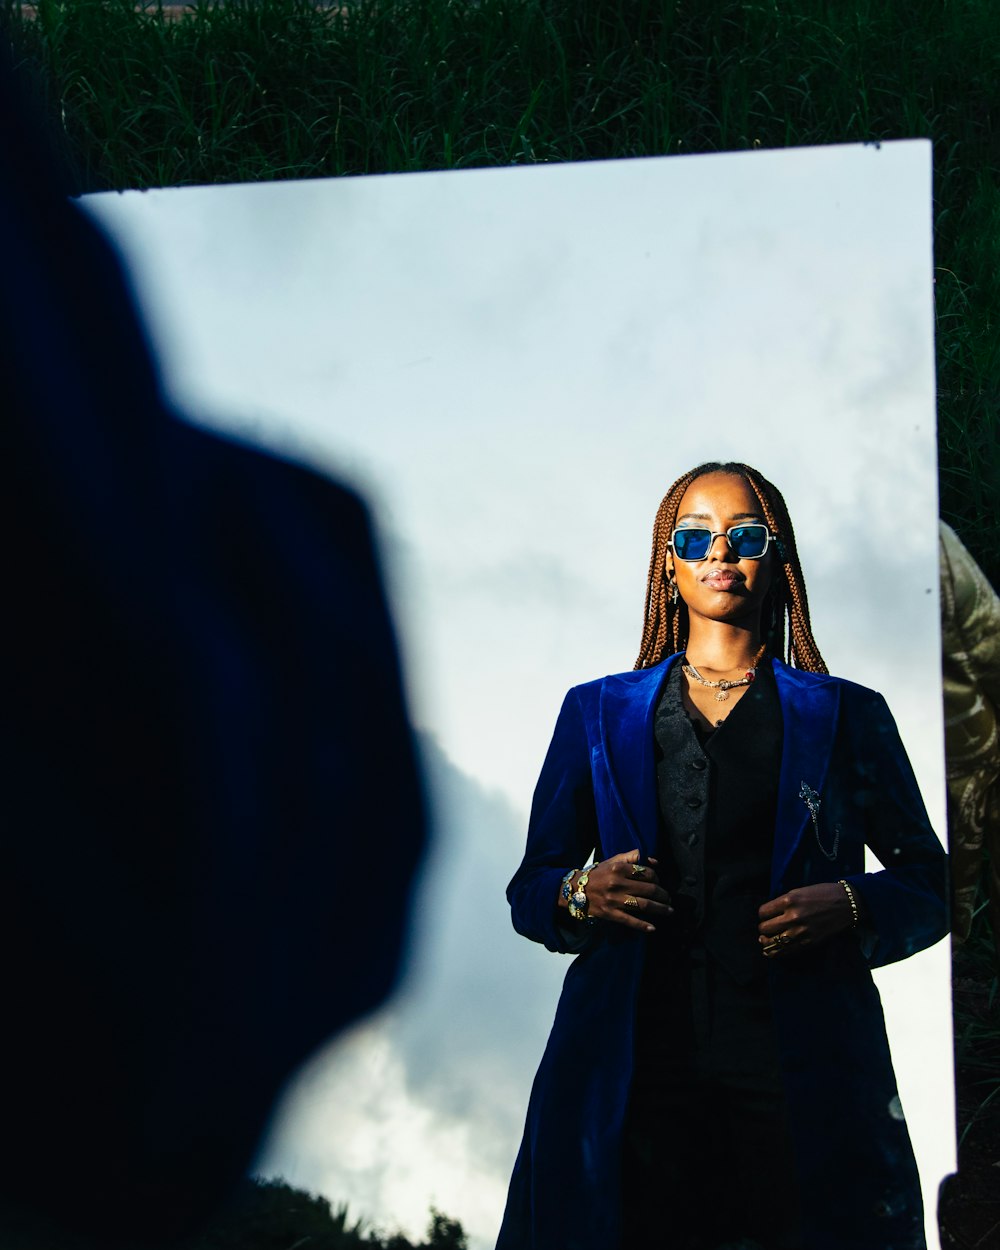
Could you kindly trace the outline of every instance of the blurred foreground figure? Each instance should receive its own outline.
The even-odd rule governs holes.
[[[6,66],[1,66],[0,155],[0,378],[4,411],[4,755],[2,1122],[0,1141],[0,1243],[13,1246],[18,1220],[51,1219],[67,1246],[91,1234],[97,1246],[169,1240],[207,1212],[249,1165],[273,1100],[296,1066],[334,1032],[384,999],[397,975],[406,931],[410,888],[425,839],[423,803],[392,636],[364,508],[352,494],[304,470],[188,427],[168,414],[117,261],[97,231],[64,197],[38,134],[19,115]]]
[[[953,934],[959,942],[969,936],[985,851],[987,858],[989,914],[1000,969],[1000,599],[954,531],[944,521],[940,522],[943,669],[949,826],[954,907]]]

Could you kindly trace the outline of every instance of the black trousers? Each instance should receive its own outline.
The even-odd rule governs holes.
[[[797,1186],[765,976],[740,984],[698,944],[679,952],[653,939],[639,1004],[635,1073],[622,1144],[623,1250],[803,1250],[799,1230]]]

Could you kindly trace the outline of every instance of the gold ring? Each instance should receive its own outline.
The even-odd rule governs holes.
[[[788,933],[784,932],[775,936],[773,940],[774,944],[782,947],[792,940],[791,936]]]
[[[635,863],[630,864],[631,870],[631,875],[634,877],[644,877],[647,872],[647,867],[643,865]]]
[[[638,899],[632,896],[627,896],[623,901],[623,906],[630,909],[638,909],[639,904]]]

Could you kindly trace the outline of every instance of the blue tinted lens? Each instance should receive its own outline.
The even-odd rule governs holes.
[[[674,535],[674,548],[678,558],[686,560],[696,560],[703,559],[708,553],[712,538],[711,531],[704,528],[691,527],[678,529]]]
[[[735,527],[729,531],[728,537],[732,549],[738,558],[756,558],[761,556],[766,548],[768,532],[766,526],[759,524]]]
[[[753,523],[734,527],[727,532],[727,540],[732,551],[740,559],[760,558],[765,552],[769,536],[767,526],[761,523]],[[705,559],[712,547],[714,535],[709,529],[700,527],[681,527],[674,532],[673,543],[676,556],[683,560],[695,561]]]

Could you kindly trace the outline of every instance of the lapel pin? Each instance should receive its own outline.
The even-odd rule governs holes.
[[[820,839],[818,824],[818,815],[821,803],[818,792],[802,780],[800,784],[799,796],[805,803],[809,812],[814,831],[815,840],[820,851],[828,860],[834,860],[838,853],[841,830],[840,824],[834,825],[834,839],[832,851],[827,851]]]

